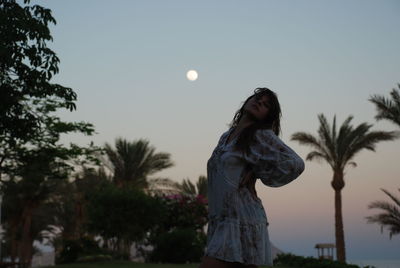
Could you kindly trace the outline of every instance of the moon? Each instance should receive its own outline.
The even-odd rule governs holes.
[[[198,75],[197,71],[193,70],[189,70],[186,75],[187,79],[191,81],[193,81],[197,80],[198,76]]]

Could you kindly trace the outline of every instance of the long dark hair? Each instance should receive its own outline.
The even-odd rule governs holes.
[[[265,87],[262,88],[256,88],[253,95],[249,96],[244,102],[241,108],[236,112],[232,121],[230,124],[230,128],[235,128],[238,124],[244,113],[244,107],[250,98],[254,96],[260,98],[265,95],[268,97],[270,107],[268,112],[267,117],[262,120],[258,121],[243,129],[237,139],[235,146],[235,148],[243,152],[248,152],[250,145],[254,140],[254,135],[257,129],[271,129],[278,137],[281,132],[280,122],[281,114],[281,110],[277,95],[276,93],[269,89]]]

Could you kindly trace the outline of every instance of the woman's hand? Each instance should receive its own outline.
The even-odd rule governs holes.
[[[255,187],[256,180],[254,172],[251,169],[247,169],[247,172],[245,169],[244,175],[239,185],[239,188],[246,187],[250,192],[255,199],[259,198],[258,197],[256,192]]]

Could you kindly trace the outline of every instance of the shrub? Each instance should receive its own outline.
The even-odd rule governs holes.
[[[310,257],[297,256],[293,254],[290,253],[286,254],[278,254],[273,263],[275,265],[290,266],[306,268],[361,268],[357,265],[352,264],[348,264],[341,262],[332,260],[328,260],[324,259],[323,260],[319,259],[309,256]],[[363,268],[376,268],[372,267],[367,266]]]
[[[109,261],[113,259],[111,255],[107,255],[99,254],[97,255],[91,255],[79,257],[76,261],[77,262],[96,262],[105,261]]]
[[[116,238],[127,241],[138,241],[144,238],[147,232],[159,222],[159,215],[163,213],[163,207],[158,199],[147,195],[142,191],[130,187],[118,188],[112,184],[97,191],[91,195],[88,207],[88,228],[90,232],[97,234],[106,239],[112,238]]]
[[[88,255],[95,255],[102,254],[104,250],[103,250],[98,246],[97,242],[92,239],[88,237],[84,237],[79,240],[66,240],[66,239],[62,241],[62,249],[60,253],[56,257],[56,264],[71,263],[77,261],[80,257]]]
[[[154,250],[150,254],[149,261],[154,262],[179,263],[194,262],[200,262],[201,258],[204,253],[204,249],[206,241],[206,236],[202,233],[190,228],[184,229],[176,229],[170,232],[160,235],[155,242],[154,246]]]

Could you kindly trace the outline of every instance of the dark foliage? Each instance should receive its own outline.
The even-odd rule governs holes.
[[[190,228],[184,229],[176,229],[168,233],[164,233],[157,238],[154,245],[154,249],[149,257],[149,261],[153,262],[172,263],[200,262],[202,257],[204,253],[204,249],[206,242],[206,236],[202,233],[197,231]]]
[[[277,258],[274,259],[274,266],[289,266],[307,268],[361,268],[357,265],[345,263],[338,261],[323,259],[319,259],[309,256],[310,257],[297,256],[293,254],[290,253],[286,254],[278,254]],[[373,266],[365,266],[364,268],[376,268]]]

